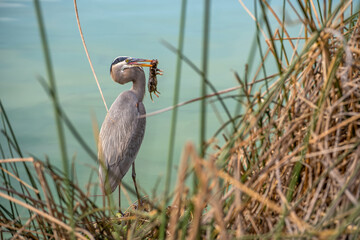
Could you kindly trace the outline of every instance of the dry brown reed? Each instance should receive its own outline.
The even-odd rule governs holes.
[[[246,238],[244,239],[273,238],[358,239],[360,232],[360,66],[360,26],[359,13],[350,14],[350,19],[344,25],[344,14],[352,5],[352,1],[344,2],[338,13],[332,16],[332,20],[323,25],[319,21],[320,14],[311,0],[312,15],[302,20],[306,33],[299,37],[290,37],[285,29],[286,38],[281,37],[281,29],[285,27],[265,0],[265,5],[279,22],[280,27],[271,38],[266,38],[267,48],[263,60],[256,72],[253,83],[261,71],[265,61],[272,55],[279,60],[281,72],[278,78],[271,81],[267,90],[252,95],[252,85],[242,82],[243,90],[246,95],[246,109],[235,133],[225,139],[227,143],[214,154],[209,154],[206,159],[200,159],[195,153],[193,148],[185,147],[186,155],[192,159],[186,166],[189,170],[193,168],[198,181],[197,192],[192,196],[181,200],[190,204],[180,205],[178,196],[183,196],[191,187],[185,187],[183,181],[179,184],[172,207],[173,211],[171,218],[179,218],[179,213],[187,212],[188,205],[193,206],[193,216],[187,232],[170,220],[170,238],[175,239],[185,233],[191,239],[198,237],[210,239]],[[305,39],[304,48],[299,53],[299,46],[292,41]],[[287,52],[280,41],[289,42],[292,53]],[[303,12],[296,15],[309,13],[305,3]],[[280,60],[279,46],[284,58]],[[315,15],[317,26],[311,17]],[[237,79],[241,82],[240,77],[236,74]]]
[[[29,186],[29,184],[24,185],[27,189],[22,192],[14,189],[15,183],[7,184],[0,189],[6,193],[0,192],[0,197],[4,200],[9,200],[10,207],[8,211],[2,208],[0,225],[2,234],[8,233],[13,234],[14,239],[20,238],[35,239],[44,238],[65,239],[69,237],[72,229],[69,225],[69,221],[66,208],[66,204],[69,200],[66,195],[66,191],[63,177],[60,171],[54,169],[54,167],[39,161],[33,161],[33,169],[35,169],[40,189]],[[89,197],[80,190],[79,187],[72,184],[71,187],[74,199],[74,217],[82,221],[77,222],[74,234],[76,238],[83,239],[93,239],[99,236],[111,236],[111,230],[107,227],[109,220],[105,216],[103,210],[96,207]],[[14,208],[15,205],[21,206],[30,211],[27,212],[22,210],[22,214],[18,216],[14,216],[10,209]],[[8,167],[15,169],[14,161],[7,161]],[[29,220],[23,225],[20,224],[22,218],[26,219],[28,216]],[[7,235],[1,235],[6,238]],[[22,180],[17,181],[22,182]]]

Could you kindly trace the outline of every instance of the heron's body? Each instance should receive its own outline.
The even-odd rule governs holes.
[[[140,148],[145,132],[146,118],[137,118],[141,115],[145,114],[145,108],[143,104],[132,90],[123,92],[119,95],[110,108],[108,113],[102,125],[100,132],[99,139],[100,148],[103,155],[104,164],[103,164],[107,171],[109,184],[111,192],[114,191],[133,163]],[[102,168],[102,163],[99,167],[100,177],[104,183],[104,171]]]
[[[123,84],[132,82],[134,86],[129,90],[121,93],[113,103],[108,112],[102,125],[99,136],[99,158],[100,162],[99,169],[99,175],[103,189],[106,194],[112,193],[121,182],[122,179],[128,171],[131,165],[133,165],[133,178],[138,199],[139,195],[136,187],[134,162],[141,145],[145,131],[146,119],[138,117],[146,113],[145,108],[142,102],[145,94],[145,75],[141,66],[146,66],[149,64],[141,64],[136,61],[150,61],[142,59],[135,59],[128,57],[118,57],[112,62],[110,70],[111,76],[114,81]]]

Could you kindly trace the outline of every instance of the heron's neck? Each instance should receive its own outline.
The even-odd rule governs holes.
[[[142,103],[145,93],[145,85],[146,79],[145,81],[145,76],[144,74],[141,78],[137,78],[139,79],[133,81],[133,85],[131,89],[136,95],[140,103],[141,101]]]

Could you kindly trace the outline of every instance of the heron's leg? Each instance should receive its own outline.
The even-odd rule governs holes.
[[[121,182],[120,180],[119,186],[118,190],[119,188],[119,213],[123,214],[122,213],[121,208]]]
[[[138,206],[142,205],[140,198],[140,195],[139,195],[137,186],[136,181],[136,177],[135,166],[135,162],[133,162],[132,167],[132,178],[134,183],[137,196],[138,202]]]
[[[105,196],[105,192],[103,188],[101,186],[102,195],[103,207],[105,210],[106,201]]]

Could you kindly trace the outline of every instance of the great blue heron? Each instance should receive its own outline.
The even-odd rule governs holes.
[[[115,191],[116,187],[119,186],[119,211],[121,206],[120,199],[120,188],[122,179],[132,164],[132,176],[138,200],[138,204],[141,204],[136,182],[135,164],[134,162],[143,139],[145,130],[146,122],[145,118],[138,117],[146,113],[145,108],[142,102],[145,94],[145,74],[142,67],[151,67],[151,65],[142,62],[151,62],[151,60],[134,58],[122,56],[114,59],[110,67],[110,73],[113,80],[120,84],[125,84],[129,82],[133,82],[133,86],[130,90],[122,92],[117,98],[111,106],[102,125],[99,136],[98,149],[99,149],[98,156],[100,161],[99,170],[99,174],[104,194],[109,194]]]

